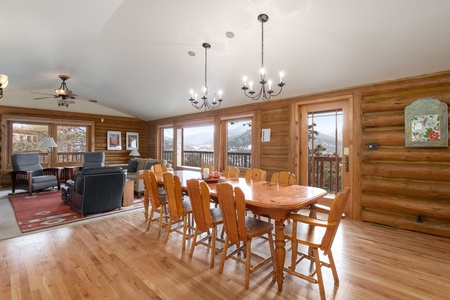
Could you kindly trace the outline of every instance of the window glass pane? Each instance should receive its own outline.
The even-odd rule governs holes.
[[[173,128],[163,128],[162,131],[162,147],[163,147],[162,151],[163,155],[163,159],[167,161],[172,163],[173,161],[172,154],[173,156]]]
[[[342,110],[332,110],[334,111],[312,112],[308,113],[308,166],[308,185],[322,188],[331,193],[336,193],[341,190],[342,182],[342,135],[343,117]]]
[[[17,123],[13,123],[12,142],[12,153],[25,152],[38,152],[40,155],[40,162],[47,162],[48,158],[48,149],[44,147],[39,147],[40,143],[49,135],[49,129],[48,125],[37,124]]]
[[[188,127],[183,129],[183,160],[182,164],[185,166],[200,167],[207,164],[214,165],[214,125],[209,126],[195,127]]]
[[[227,166],[234,166],[242,168],[251,168],[252,135],[252,122],[250,118],[249,120],[231,121],[227,122]]]
[[[81,162],[83,159],[83,155],[86,151],[87,139],[86,134],[87,130],[87,126],[57,126],[57,134],[56,143],[58,144],[57,153],[57,162]]]

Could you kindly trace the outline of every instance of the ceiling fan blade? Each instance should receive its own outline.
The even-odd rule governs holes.
[[[31,93],[45,95],[49,95],[53,96],[53,94],[44,93],[34,92],[29,92]]]
[[[34,100],[49,99],[53,99],[53,97],[36,97],[38,98],[33,98]]]

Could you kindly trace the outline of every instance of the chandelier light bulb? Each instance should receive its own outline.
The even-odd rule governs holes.
[[[272,89],[272,81],[270,80],[268,80],[268,86],[270,92]]]
[[[284,72],[281,71],[279,75],[280,77],[280,83],[283,83]]]
[[[266,75],[266,71],[263,66],[260,71],[259,69],[259,74],[261,74],[261,76],[262,76]]]

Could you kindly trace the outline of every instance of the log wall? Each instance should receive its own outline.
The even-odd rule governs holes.
[[[422,83],[418,82],[416,86],[410,87],[406,90],[393,84],[385,85],[386,89],[362,92],[361,110],[362,114],[361,119],[362,128],[361,135],[361,166],[362,185],[361,190],[361,220],[439,235],[450,236],[450,152],[448,148],[405,148],[405,139],[404,108],[416,100],[425,97],[435,98],[450,105],[450,86],[448,81],[443,83],[439,80],[429,81],[425,78]],[[367,144],[373,142],[379,144],[379,150],[368,150]]]

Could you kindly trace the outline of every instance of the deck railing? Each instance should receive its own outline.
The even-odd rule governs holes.
[[[83,157],[85,152],[58,152],[57,155],[57,163],[76,162],[81,162],[83,161]],[[48,154],[50,153],[44,152],[39,152],[40,160],[41,163],[48,163]]]
[[[342,157],[322,157],[318,156],[313,159],[309,156],[309,185],[322,188],[326,190],[330,193],[335,193],[343,189],[341,181],[342,173]],[[200,167],[207,164],[213,164],[214,156],[214,152],[210,151],[183,151],[183,166]],[[235,152],[229,152],[227,155],[227,159],[228,165],[236,166],[242,168],[251,168],[251,153]],[[163,151],[163,159],[173,162],[172,151]]]
[[[202,165],[213,164],[214,158],[214,152],[210,151],[183,151],[183,161],[182,165],[187,166],[197,167],[201,167]],[[242,168],[251,168],[251,153],[243,152],[228,152],[227,159],[228,165],[235,166]],[[173,151],[163,151],[163,159],[167,161],[173,162]]]
[[[342,175],[342,157],[323,157],[317,156],[313,158],[309,157],[309,181],[307,185],[322,188],[326,190],[330,193],[334,193],[338,192],[342,190],[342,183],[341,179]]]

